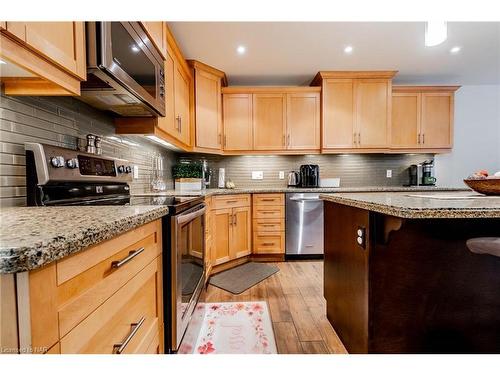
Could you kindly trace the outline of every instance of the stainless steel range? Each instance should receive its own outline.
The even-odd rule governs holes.
[[[205,230],[204,226],[205,206],[202,196],[131,196],[129,184],[132,180],[132,166],[129,161],[37,143],[26,143],[27,188],[28,206],[92,205],[167,205],[170,213],[162,218],[163,258],[163,288],[165,340],[165,349],[169,352],[176,352],[180,348],[182,340],[195,312],[200,315],[203,311],[203,304],[200,300],[205,280]],[[196,337],[197,324],[191,324],[189,337]]]

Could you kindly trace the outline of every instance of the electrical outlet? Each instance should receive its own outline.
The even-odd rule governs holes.
[[[392,178],[392,170],[388,169],[386,171],[386,177],[388,178]]]
[[[262,180],[263,178],[263,171],[252,171],[252,179],[255,180]]]
[[[134,179],[138,179],[139,177],[139,167],[136,165],[134,165],[133,168],[133,177]]]
[[[285,178],[284,175],[284,171],[279,171],[279,179],[284,179]]]

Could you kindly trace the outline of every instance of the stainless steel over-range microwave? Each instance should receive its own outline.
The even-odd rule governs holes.
[[[130,117],[141,116],[165,116],[165,84],[163,59],[141,26],[138,22],[86,22],[87,53],[87,81],[82,82],[80,99],[99,109],[112,111],[122,116]]]

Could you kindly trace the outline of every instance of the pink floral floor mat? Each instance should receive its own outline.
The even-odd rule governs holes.
[[[206,304],[206,311],[202,328],[196,344],[194,348],[194,353],[201,354],[277,354],[277,350],[271,321],[268,306],[265,301],[250,302],[212,303]]]

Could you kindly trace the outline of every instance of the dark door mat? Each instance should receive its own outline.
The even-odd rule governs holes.
[[[243,265],[222,272],[211,277],[209,283],[233,294],[239,294],[279,271],[278,267],[273,265],[269,265],[262,263],[250,262]]]

